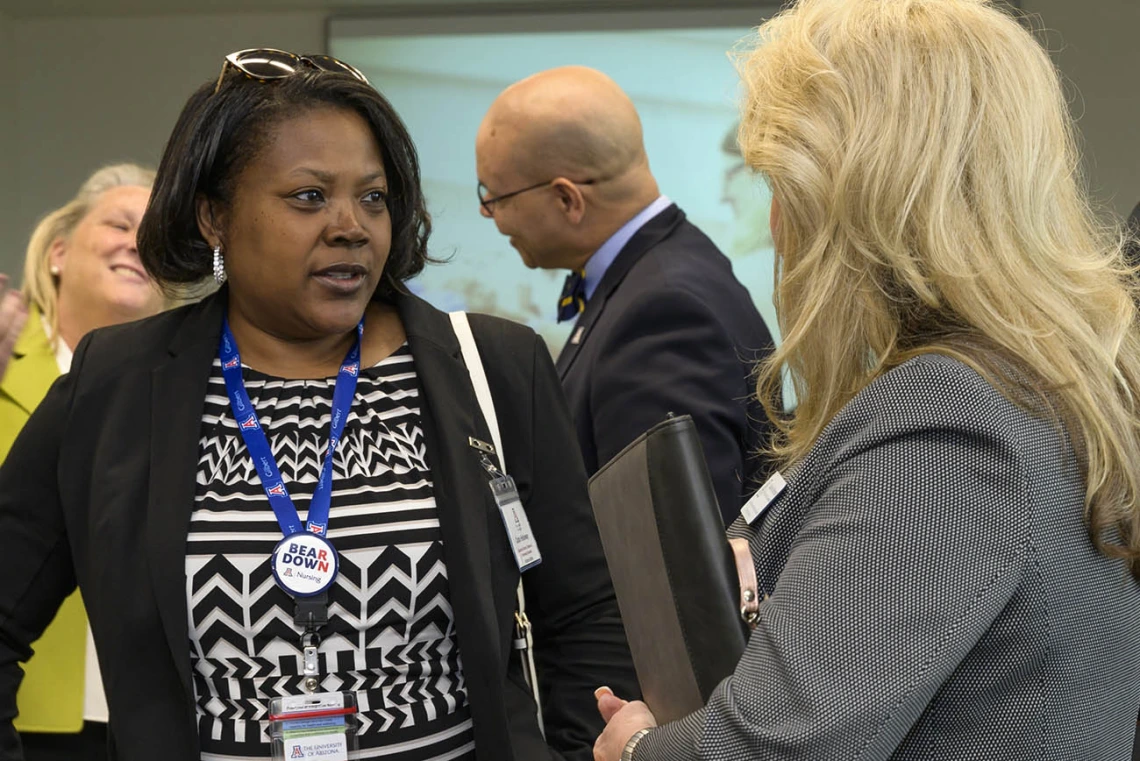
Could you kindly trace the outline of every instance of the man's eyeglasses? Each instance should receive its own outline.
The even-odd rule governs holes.
[[[477,191],[480,204],[488,214],[493,214],[492,205],[496,203],[533,190],[549,186],[558,180],[564,178],[556,178],[551,180],[538,183],[518,190],[492,197],[489,191],[482,181],[477,182]],[[598,181],[594,179],[579,181],[569,181],[576,185],[592,185]]]
[[[303,67],[334,73],[347,74],[367,84],[368,80],[358,69],[333,57],[325,55],[307,55],[301,56],[285,51],[266,48],[259,48],[237,51],[226,56],[214,92],[218,93],[228,68],[233,67],[246,76],[261,83],[289,77],[295,74]]]

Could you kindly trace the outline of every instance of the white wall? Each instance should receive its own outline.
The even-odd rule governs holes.
[[[322,52],[325,45],[325,13],[293,13],[93,18],[8,19],[9,45],[0,36],[0,65],[16,67],[14,93],[0,92],[0,114],[16,114],[10,136],[0,129],[5,159],[3,193],[15,193],[14,206],[0,195],[0,209],[12,209],[10,220],[0,219],[0,272],[17,272],[29,233],[39,216],[69,200],[86,176],[105,163],[127,160],[156,165],[182,105],[196,86],[217,75],[225,54],[246,47],[274,47],[301,52]],[[54,61],[51,51],[63,51]],[[0,20],[0,35],[6,25]]]
[[[1023,0],[1023,10],[1041,17],[1056,62],[1069,81],[1074,112],[1083,135],[1086,167],[1094,194],[1121,215],[1127,215],[1140,200],[1140,43],[1140,0]]]

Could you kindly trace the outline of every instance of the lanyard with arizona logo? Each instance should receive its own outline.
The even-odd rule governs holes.
[[[271,557],[273,574],[278,585],[292,596],[298,605],[294,621],[307,629],[302,639],[306,651],[316,636],[316,627],[327,623],[327,592],[335,580],[338,570],[337,552],[326,537],[331,500],[333,457],[345,425],[355,392],[360,365],[363,318],[358,325],[356,338],[339,370],[332,399],[330,438],[318,483],[311,499],[306,526],[302,527],[299,515],[289,495],[256,412],[245,389],[239,352],[227,318],[224,322],[219,347],[219,357],[232,411],[274,513],[285,536],[276,546]]]

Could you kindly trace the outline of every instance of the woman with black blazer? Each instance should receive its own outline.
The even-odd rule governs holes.
[[[213,276],[223,287],[201,302],[145,321],[93,332],[78,346],[72,367],[32,416],[0,472],[0,540],[7,570],[0,588],[0,760],[22,758],[12,723],[21,660],[76,584],[88,607],[111,710],[110,757],[124,761],[273,758],[506,759],[589,758],[599,724],[591,692],[602,677],[630,692],[637,686],[586,492],[584,472],[552,363],[542,342],[526,328],[486,316],[470,321],[497,413],[506,468],[524,510],[511,508],[511,483],[496,466],[495,436],[482,414],[449,317],[408,293],[401,284],[424,266],[429,228],[414,146],[393,108],[350,66],[326,57],[261,50],[231,54],[218,77],[192,95],[167,146],[138,244],[147,272],[170,289]],[[516,648],[517,588],[520,570],[534,638],[545,738]],[[531,542],[503,517],[529,524]]]

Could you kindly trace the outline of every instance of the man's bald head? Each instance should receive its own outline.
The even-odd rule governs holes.
[[[614,81],[600,71],[580,66],[570,66],[541,72],[510,86],[494,102],[481,125],[478,141],[482,147],[509,146],[515,170],[529,177],[563,176],[580,181],[618,179],[632,171],[648,169],[640,120],[632,102]]]
[[[639,117],[630,99],[608,76],[586,67],[566,67],[538,73],[507,88],[494,102],[485,117],[476,139],[476,164],[484,200],[481,212],[492,219],[529,267],[579,269],[607,239],[660,195],[649,168]]]

